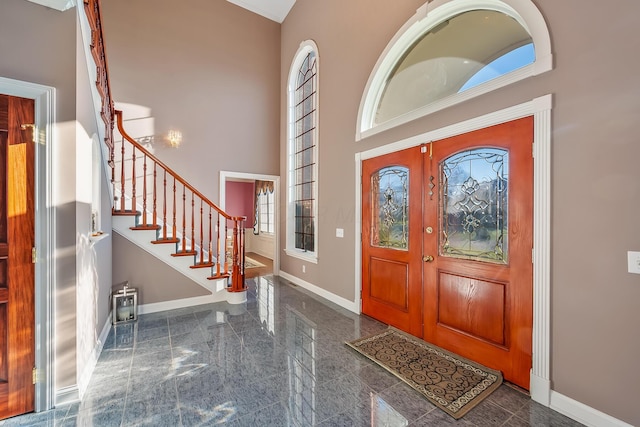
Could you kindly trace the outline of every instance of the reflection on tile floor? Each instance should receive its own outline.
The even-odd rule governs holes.
[[[82,402],[43,413],[26,415],[0,422],[0,426],[108,426],[253,426],[450,426],[576,426],[580,424],[531,401],[526,395],[504,385],[458,422],[435,407],[415,391],[384,370],[345,346],[343,342],[386,329],[385,325],[365,316],[358,316],[308,293],[278,277],[267,276],[246,280],[249,287],[248,302],[240,307],[219,303],[139,316],[137,323],[116,326],[111,331]]]

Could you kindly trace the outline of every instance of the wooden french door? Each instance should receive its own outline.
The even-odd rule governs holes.
[[[34,100],[0,95],[0,419],[33,411],[35,391],[32,379],[32,372],[35,362],[35,301],[34,268],[32,257],[35,236],[34,217]]]
[[[362,211],[363,215],[362,236],[363,257],[362,262],[362,309],[363,313],[422,338],[422,236],[420,231],[422,227],[422,157],[420,153],[420,146],[364,161],[362,165]]]
[[[533,167],[532,153],[533,119],[529,117],[424,145],[420,147],[363,162],[363,312],[456,353],[502,372],[506,380],[528,389],[531,357],[533,278],[532,259]],[[422,171],[420,179],[410,181],[408,191],[412,194],[412,185],[419,188],[419,195],[408,198],[408,216],[421,216],[418,225],[409,227],[407,240],[412,243],[416,238],[420,244],[407,246],[407,271],[420,271],[418,284],[408,283],[418,301],[407,302],[407,308],[423,312],[419,327],[411,324],[407,327],[394,319],[406,317],[400,304],[389,304],[393,297],[386,296],[396,290],[385,285],[387,279],[371,267],[375,253],[386,263],[385,252],[380,252],[379,245],[369,235],[385,235],[387,224],[398,228],[398,219],[385,221],[384,189],[364,182],[377,182],[382,171],[407,162],[402,157],[420,158],[421,164],[413,166]],[[372,294],[370,282],[386,290]],[[364,203],[367,199],[378,199],[380,204]],[[381,304],[379,295],[385,295],[385,302]]]

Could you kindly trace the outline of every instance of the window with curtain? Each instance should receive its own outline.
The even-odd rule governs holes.
[[[288,181],[287,250],[290,255],[315,258],[317,239],[317,165],[318,83],[318,63],[317,48],[313,42],[309,41],[302,44],[294,60],[290,71],[288,101],[289,112]]]
[[[274,183],[270,181],[256,181],[255,186],[255,204],[254,227],[254,234],[273,234],[275,231],[275,206]]]

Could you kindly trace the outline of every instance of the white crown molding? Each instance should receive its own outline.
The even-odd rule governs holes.
[[[67,10],[76,6],[75,0],[26,0],[49,8],[58,10],[63,11]]]

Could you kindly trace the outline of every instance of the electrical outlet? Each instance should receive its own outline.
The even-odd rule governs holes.
[[[302,273],[306,273],[306,266],[304,265],[302,265]]]
[[[336,237],[341,238],[345,237],[344,236],[344,229],[340,228],[336,228]]]
[[[628,251],[628,271],[629,273],[640,274],[640,252],[630,251]]]

